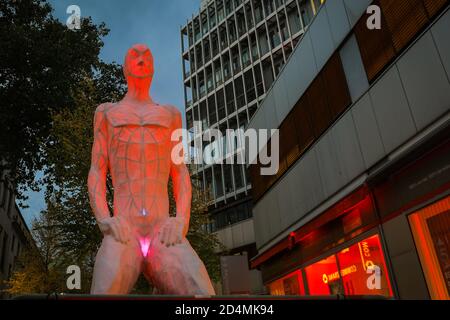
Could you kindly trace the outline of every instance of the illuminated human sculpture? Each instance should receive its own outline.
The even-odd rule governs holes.
[[[176,107],[156,104],[149,95],[154,70],[152,53],[146,45],[138,44],[128,50],[124,64],[124,72],[128,85],[128,91],[124,99],[117,103],[108,103],[100,105],[95,112],[94,123],[94,141],[92,149],[92,160],[88,180],[90,203],[98,224],[104,236],[102,243],[96,258],[91,290],[91,294],[125,294],[130,292],[142,271],[151,283],[163,294],[196,295],[214,295],[214,290],[204,265],[185,237],[189,227],[191,196],[191,185],[189,173],[184,163],[180,164],[171,158],[172,150],[180,141],[172,141],[171,136],[173,131],[182,127],[181,115]],[[106,177],[109,170],[114,188],[113,217],[110,216],[106,198]],[[176,203],[176,217],[169,217],[168,180],[171,176],[173,183],[174,196]]]

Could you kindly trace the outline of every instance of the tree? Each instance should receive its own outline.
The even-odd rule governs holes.
[[[0,5],[0,42],[2,46],[0,54],[0,172],[7,172],[7,178],[15,184],[17,191],[23,191],[27,188],[38,190],[38,184],[34,179],[35,172],[41,169],[47,164],[42,145],[52,142],[48,140],[52,124],[52,115],[66,109],[74,109],[76,101],[73,93],[86,76],[93,78],[100,68],[104,67],[98,56],[103,43],[101,38],[109,33],[104,24],[96,25],[89,19],[82,19],[80,30],[71,31],[51,15],[51,6],[44,0],[1,0]],[[114,83],[106,83],[103,93],[107,92],[109,85],[118,85]],[[19,199],[24,199],[23,192],[16,192]]]
[[[6,292],[12,295],[46,293],[60,291],[64,280],[64,275],[55,263],[59,261],[62,253],[58,247],[58,236],[57,231],[52,224],[51,214],[51,210],[45,210],[33,223],[32,234],[37,246],[31,245],[23,249],[18,259],[13,273],[7,284],[7,288]]]

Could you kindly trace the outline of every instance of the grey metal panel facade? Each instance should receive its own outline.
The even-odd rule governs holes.
[[[450,84],[436,48],[432,37],[431,32],[427,32],[399,61],[397,64],[400,75],[413,116],[418,129],[421,130],[438,117],[448,110],[450,98]]]
[[[331,138],[330,133],[326,133],[318,142],[317,145],[313,148],[313,152],[317,152],[316,153],[321,180],[324,191],[325,197],[329,197],[339,189],[345,182],[344,177],[339,167],[338,159],[334,145],[333,147],[333,142]]]
[[[317,15],[309,30],[315,56],[318,71],[321,70],[331,55],[334,51],[335,45],[331,32],[326,10],[325,11],[323,6]]]
[[[379,126],[384,146],[387,152],[391,152],[409,138],[415,134],[417,130],[412,117],[411,113],[396,66],[395,65],[370,89],[370,94],[372,101],[376,118]]]
[[[358,45],[356,39],[353,34],[343,45],[340,51],[340,55],[349,90],[352,100],[352,101],[356,101],[369,89],[369,84],[360,53]]]
[[[300,43],[292,55],[290,62],[292,62],[292,68],[285,68],[287,74],[286,79],[289,81],[290,85],[287,89],[287,93],[290,109],[293,106],[306,90],[318,72],[318,71],[314,55],[309,31],[303,37]],[[271,95],[270,91],[267,95]]]
[[[439,52],[440,56],[448,77],[450,80],[450,43],[449,39],[450,21],[450,11],[447,11],[435,24],[431,29],[432,34],[437,48]]]
[[[335,46],[338,46],[344,39],[350,31],[350,25],[343,1],[327,1],[325,4],[325,11],[326,11],[333,39]]]
[[[290,111],[287,93],[288,86],[286,73],[282,72],[279,77],[272,90],[273,92],[275,107],[275,111],[277,115],[277,120],[281,122],[287,115]]]
[[[372,1],[373,0],[344,0],[344,2],[346,10],[350,24],[351,27],[353,27],[365,11]]]
[[[352,112],[347,112],[336,124],[331,130],[330,135],[331,141],[336,153],[339,166],[339,170],[345,182],[339,187],[342,187],[359,175],[364,171],[365,167],[356,130],[351,113]]]
[[[373,108],[369,94],[367,93],[358,101],[352,109],[352,113],[364,161],[366,168],[369,168],[376,163],[379,159],[383,158],[386,153],[383,145],[379,128],[373,109]]]

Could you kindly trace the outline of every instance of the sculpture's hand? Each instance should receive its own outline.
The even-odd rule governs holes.
[[[159,232],[159,238],[162,244],[164,244],[168,247],[172,245],[178,244],[182,242],[184,226],[184,219],[177,217],[168,217]]]
[[[130,232],[128,224],[126,221],[121,221],[120,217],[109,217],[99,221],[98,224],[101,231],[104,235],[112,235],[115,240],[124,244],[129,243],[129,236]]]

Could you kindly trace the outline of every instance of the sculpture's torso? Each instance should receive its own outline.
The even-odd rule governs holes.
[[[123,101],[109,106],[104,110],[108,129],[108,164],[114,188],[114,215],[125,219],[131,223],[130,225],[143,235],[151,232],[151,226],[169,215],[169,210],[168,189],[167,189],[170,167],[172,125],[174,118],[174,114],[170,108],[155,104],[135,105]]]

